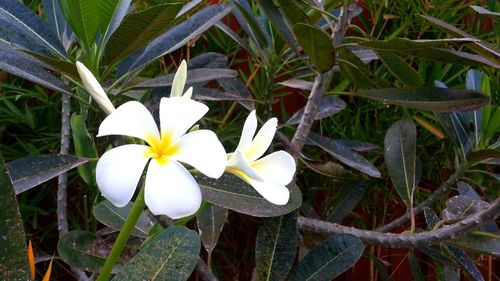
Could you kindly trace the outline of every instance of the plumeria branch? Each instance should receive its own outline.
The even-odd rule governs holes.
[[[376,231],[362,230],[356,228],[344,226],[311,218],[299,217],[298,220],[299,229],[303,231],[309,231],[327,235],[338,234],[351,234],[357,236],[364,242],[371,245],[394,248],[402,248],[428,246],[452,239],[456,239],[473,231],[487,221],[493,220],[500,214],[500,198],[498,198],[486,208],[473,214],[454,224],[445,226],[440,229],[412,234],[381,233]]]
[[[198,261],[195,268],[198,274],[201,278],[202,280],[209,281],[218,281],[218,280],[212,272],[211,270],[205,262],[200,258],[198,258]]]

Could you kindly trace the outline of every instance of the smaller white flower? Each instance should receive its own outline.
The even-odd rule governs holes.
[[[183,95],[183,92],[187,78],[187,64],[185,60],[182,60],[182,61],[174,77],[172,84],[171,90],[170,97],[178,97],[191,98],[193,90],[191,86]]]
[[[115,109],[115,108],[105,92],[90,70],[81,62],[77,61],[76,66],[84,87],[91,96],[103,110],[107,115],[111,114]]]
[[[251,185],[260,194],[267,200],[272,203],[278,205],[284,205],[288,202],[290,194],[286,185],[292,181],[296,168],[295,162],[292,156],[288,153],[284,151],[278,151],[263,157],[262,156],[266,151],[270,145],[276,132],[277,122],[277,118],[272,118],[265,123],[256,135],[257,121],[255,110],[249,114],[245,122],[240,141],[234,153],[228,155],[229,159],[226,167],[226,171],[239,177]]]

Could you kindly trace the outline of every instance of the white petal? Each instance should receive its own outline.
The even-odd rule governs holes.
[[[96,167],[96,178],[97,184],[103,195],[107,199],[117,207],[123,207],[129,202],[133,195],[141,176],[145,166],[149,158],[145,156],[149,147],[142,145],[131,144],[117,147],[110,150],[103,154],[99,160]]]
[[[88,92],[91,96],[98,104],[108,115],[115,110],[115,108],[109,99],[107,95],[100,84],[90,70],[81,62],[77,61],[76,64],[77,70],[79,74],[82,81],[83,85]]]
[[[274,137],[276,131],[277,123],[277,118],[271,118],[264,124],[246,150],[243,151],[249,162],[253,162],[264,154],[269,147]]]
[[[190,99],[192,96],[193,91],[193,87],[189,87],[183,95],[183,96],[181,97]]]
[[[259,175],[255,169],[250,166],[250,164],[244,156],[243,153],[237,150],[233,153],[232,153],[227,163],[226,171],[236,175],[243,179],[251,178],[255,180],[263,180],[263,178]]]
[[[288,188],[285,186],[270,180],[261,181],[257,181],[252,179],[245,179],[251,186],[255,188],[255,190],[267,200],[272,203],[278,205],[284,205],[288,202],[290,195]]]
[[[187,134],[182,137],[176,145],[179,151],[170,158],[183,162],[192,166],[207,176],[214,178],[219,178],[224,172],[226,165],[227,157],[224,148],[215,134],[209,130],[199,130]]]
[[[240,140],[236,150],[245,151],[246,149],[250,144],[251,143],[256,131],[257,125],[256,111],[254,110],[250,112],[250,113],[247,117],[244,124]]]
[[[182,60],[181,64],[180,64],[178,69],[174,76],[174,77],[171,89],[170,97],[181,97],[183,92],[187,77],[187,65],[185,60]]]
[[[173,219],[182,218],[194,214],[200,207],[202,198],[200,189],[195,180],[184,167],[175,161],[171,160],[165,164],[161,165],[153,159],[149,165],[145,183],[145,203],[153,214],[158,215],[165,215]]]
[[[135,137],[148,141],[152,137],[159,139],[159,133],[155,122],[149,111],[140,103],[136,101],[130,101],[120,106],[107,117],[104,119],[99,128],[98,136],[113,135],[123,135]]]
[[[270,179],[279,184],[286,185],[290,183],[293,178],[296,169],[296,165],[294,160],[292,156],[288,153],[284,151],[277,151],[258,160],[250,164],[262,177],[266,179]]]
[[[160,123],[162,136],[169,134],[173,142],[177,141],[191,127],[207,113],[208,107],[202,103],[190,99],[179,97],[175,97],[171,98],[162,98],[160,102]]]

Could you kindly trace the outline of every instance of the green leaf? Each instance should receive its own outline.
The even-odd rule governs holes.
[[[409,254],[408,258],[411,268],[413,275],[414,280],[417,281],[424,281],[425,279],[420,265],[415,254],[411,253],[412,254]]]
[[[331,39],[328,34],[321,29],[315,26],[302,23],[298,23],[293,26],[293,31],[297,39],[299,44],[310,58],[312,64],[321,72],[327,71],[333,67],[335,63],[335,49]]]
[[[0,211],[0,269],[0,280],[29,280],[29,272],[24,229],[22,220],[19,211],[17,201],[10,177],[2,155],[0,154],[0,200],[1,204]]]
[[[300,207],[302,200],[302,195],[299,188],[293,183],[289,184],[290,196],[289,202],[285,205],[275,205],[269,202],[265,199],[252,187],[237,177],[233,175],[225,173],[222,177],[217,180],[202,176],[195,177],[202,191],[203,199],[213,204],[233,210],[240,213],[258,217],[272,217],[286,214]]]
[[[342,221],[359,203],[363,197],[367,190],[368,185],[365,181],[360,181],[353,184],[350,184],[344,187],[338,195],[336,195],[332,204],[330,205],[334,207],[329,210],[328,221],[335,223],[342,223]]]
[[[304,159],[300,158],[305,165],[312,170],[322,175],[334,178],[334,179],[345,180],[354,179],[357,177],[341,165],[331,161],[324,162],[310,161],[308,159]]]
[[[449,246],[445,248],[456,260],[470,275],[474,280],[479,281],[484,281],[484,279],[481,274],[481,273],[474,263],[474,261],[463,251],[454,247]]]
[[[266,280],[270,281],[279,280],[285,280],[294,262],[298,244],[297,215],[296,211],[283,216],[272,218],[267,218],[259,228],[256,239],[255,254],[255,258],[258,280]]]
[[[87,162],[89,160],[70,155],[58,155],[55,154],[51,155],[44,155],[30,156],[12,161],[7,164],[16,194],[19,194],[61,174]]]
[[[412,40],[404,38],[393,38],[385,41],[373,40],[358,43],[359,45],[377,50],[381,50],[401,52],[420,50],[424,51],[429,49],[429,48],[442,46],[452,44],[459,44],[459,45],[473,42],[478,41],[478,39],[460,38],[437,39],[435,40]]]
[[[408,208],[412,208],[414,192],[418,184],[416,149],[416,128],[414,123],[410,120],[406,119],[402,119],[395,123],[386,133],[384,141],[384,157],[388,172],[394,186],[394,187]]]
[[[0,20],[2,23],[2,27],[0,33],[0,37],[8,42],[24,47],[31,52],[34,49],[29,47],[33,45],[39,46],[45,50],[39,54],[41,54],[48,56],[55,53],[58,57],[65,58],[66,56],[66,52],[57,37],[40,18],[27,7],[22,4],[18,1],[4,0],[0,0]],[[22,39],[19,37],[15,37],[19,34],[22,35]],[[21,40],[15,39],[14,42],[12,36]]]
[[[115,206],[107,200],[105,200],[94,206],[93,213],[96,219],[103,224],[111,228],[120,231],[132,207],[132,203],[130,202],[123,207],[119,208]],[[153,226],[153,222],[149,218],[145,212],[142,213],[133,229],[131,234],[138,237],[147,238],[150,230]]]
[[[248,2],[239,0],[234,0],[233,2],[238,8],[237,10],[233,10],[233,14],[237,19],[241,26],[241,28],[245,30],[249,35],[255,45],[259,47],[261,51],[266,48],[269,44],[265,35],[264,34],[265,30],[262,30],[261,27],[257,21],[255,15],[253,15],[251,9],[248,4]]]
[[[390,87],[391,84],[375,75],[353,52],[344,48],[339,48],[339,56],[337,60],[342,74],[346,76],[351,82],[362,88],[373,88]]]
[[[80,77],[77,71],[76,66],[74,63],[63,60],[54,59],[45,57],[37,54],[35,53],[29,53],[29,54],[45,64],[55,71],[68,76],[77,81],[79,81]],[[69,89],[68,92],[70,92]]]
[[[218,79],[234,78],[238,76],[237,71],[231,69],[217,68],[201,68],[197,69],[192,69],[187,72],[187,77],[186,84],[205,83]],[[151,88],[168,87],[172,86],[174,74],[170,74],[168,75],[162,76],[151,79],[149,79],[131,87],[133,89]]]
[[[228,210],[225,208],[210,204],[209,206],[201,211],[197,215],[197,222],[199,233],[200,239],[208,254],[210,256],[218,241],[220,234],[227,219],[228,214]]]
[[[104,60],[108,65],[112,65],[133,53],[146,45],[169,29],[176,21],[176,15],[182,9],[182,4],[178,3],[172,4],[165,4],[154,6],[148,9],[131,14],[126,17],[117,29],[111,36],[107,45],[105,53]]]
[[[468,216],[480,211],[488,207],[489,207],[489,203],[481,200],[476,199],[470,196],[462,195],[457,195],[450,198],[446,203],[446,207],[443,211],[442,216],[443,220],[450,221],[455,221],[463,219]]]
[[[46,18],[48,22],[49,27],[53,30],[58,37],[65,48],[70,41],[72,32],[69,28],[67,23],[64,18],[59,4],[59,0],[42,0],[42,3]]]
[[[445,88],[422,88],[410,89],[390,88],[388,89],[362,90],[350,94],[354,96],[358,96],[383,102],[383,103],[397,105],[423,110],[439,112],[472,111],[490,102],[489,98],[485,96],[480,92],[472,90],[464,89],[457,90]]]
[[[296,1],[292,0],[279,0],[275,1],[283,13],[286,17],[293,25],[299,23],[310,24],[310,25],[314,24],[314,23],[305,12],[303,7]]]
[[[499,258],[500,256],[500,239],[498,237],[491,237],[487,236],[488,232],[480,232],[484,235],[474,234],[463,236],[463,237],[447,241],[446,244],[452,245],[469,250],[475,251],[486,255],[493,256]],[[496,235],[500,235],[497,231]]]
[[[379,57],[392,75],[393,75],[400,81],[409,87],[419,87],[423,86],[425,82],[420,76],[418,72],[416,71],[409,65],[398,55],[391,51],[387,51],[379,50],[377,53]]]
[[[439,48],[431,48],[423,50],[413,50],[405,51],[404,53],[416,56],[427,59],[432,61],[439,62],[449,63],[468,66],[485,67],[492,67],[497,69],[500,68],[500,64],[482,56],[465,52],[457,51],[449,49]]]
[[[100,28],[101,14],[101,0],[59,0],[59,2],[62,12],[73,31],[77,36],[87,47],[91,46]]]
[[[355,236],[347,234],[341,234],[339,235],[332,235],[318,246],[310,251],[296,267],[291,274],[290,281],[301,281],[306,280],[327,281],[331,280],[353,266],[361,256],[365,247],[361,240]]]
[[[74,147],[76,155],[82,157],[97,159],[98,157],[97,151],[95,146],[95,142],[87,130],[84,117],[80,114],[73,113],[71,117],[70,121]],[[82,165],[78,167],[79,174],[88,186],[95,186],[95,173],[96,161],[93,161]]]
[[[100,13],[99,20],[100,18],[99,26],[99,30],[101,33],[101,38],[105,38],[106,35],[109,29],[111,21],[116,10],[121,1],[122,0],[100,0]]]
[[[485,149],[487,150],[482,150],[469,153],[467,156],[467,161],[471,163],[477,163],[486,160],[488,160],[496,158],[500,158],[500,150],[490,149]]]
[[[198,259],[198,255],[200,250],[200,242],[197,233],[184,227],[173,226],[164,230],[155,237],[129,262],[125,265],[112,280],[115,281],[125,280],[130,281],[138,281],[147,280],[151,281],[158,280],[187,280],[194,268]]]
[[[109,250],[109,245],[106,244],[103,239],[96,234],[91,232],[80,230],[74,230],[69,232],[60,238],[57,247],[58,254],[61,259],[68,264],[75,267],[84,269],[89,271],[98,272],[104,264],[106,259],[106,256]]]

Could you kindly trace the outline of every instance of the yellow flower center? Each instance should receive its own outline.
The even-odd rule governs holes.
[[[150,146],[146,153],[145,157],[150,157],[156,160],[158,164],[163,165],[167,164],[170,157],[178,152],[178,146],[172,142],[172,135],[170,132],[162,133],[160,140],[156,137],[151,135],[147,137],[147,142]]]

